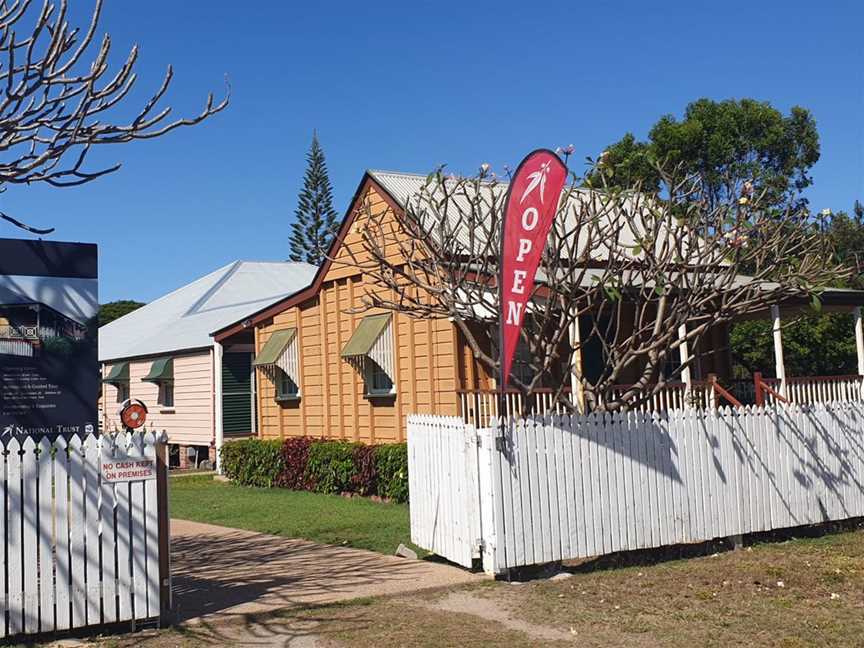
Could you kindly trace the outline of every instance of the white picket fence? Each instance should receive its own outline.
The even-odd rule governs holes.
[[[77,436],[40,441],[9,439],[0,444],[4,455],[0,469],[0,496],[5,505],[5,513],[0,519],[0,538],[4,538],[5,552],[0,584],[3,594],[0,621],[0,637],[42,633],[127,621],[148,619],[160,616],[160,548],[157,480],[111,483],[102,479],[101,461],[109,461],[119,452],[135,458],[156,460],[157,444],[165,442],[152,433],[128,435],[121,433],[115,437]]]
[[[487,572],[500,573],[514,567],[608,554],[612,552],[704,541],[748,533],[864,516],[864,403],[839,402],[806,406],[609,414],[510,420],[504,430],[490,428],[478,430],[456,418],[409,416],[409,464],[412,540],[420,546],[465,566],[480,557]]]

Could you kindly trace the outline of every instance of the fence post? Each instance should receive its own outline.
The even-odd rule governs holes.
[[[168,492],[168,460],[167,435],[163,432],[156,438],[155,447],[156,454],[157,484],[158,536],[159,552],[159,588],[160,610],[160,625],[165,626],[171,623],[173,606],[172,595],[172,587],[170,571],[170,522]]]
[[[764,398],[762,386],[762,372],[754,372],[753,376],[755,392],[755,402],[757,407],[760,407],[764,405]]]

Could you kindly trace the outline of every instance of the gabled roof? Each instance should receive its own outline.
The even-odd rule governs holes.
[[[309,285],[315,275],[316,267],[306,263],[236,261],[168,294],[141,308],[104,326],[99,329],[99,360],[103,361],[169,353],[207,347],[212,344],[211,333],[242,320]]]
[[[324,262],[318,268],[310,284],[298,290],[279,301],[263,308],[248,317],[249,325],[254,325],[309,299],[316,296],[332,264],[332,260],[349,230],[358,211],[355,206],[358,200],[372,184],[380,191],[380,195],[392,209],[403,209],[373,175],[382,172],[366,171],[363,176],[349,204],[348,209],[331,244]],[[247,323],[236,320],[214,331],[214,336],[217,341],[222,340],[242,330],[247,327]]]

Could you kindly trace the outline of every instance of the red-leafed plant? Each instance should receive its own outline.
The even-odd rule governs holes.
[[[281,453],[282,457],[282,470],[276,480],[276,486],[296,490],[305,490],[311,488],[307,474],[307,469],[310,447],[313,441],[307,437],[291,437],[286,439],[282,445]]]
[[[356,445],[353,450],[354,473],[351,478],[351,489],[352,491],[364,496],[374,495],[378,493],[378,478],[375,447],[366,445]]]

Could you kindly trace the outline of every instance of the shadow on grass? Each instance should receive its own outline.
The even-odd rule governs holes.
[[[556,573],[565,572],[576,574],[630,567],[644,567],[684,559],[701,557],[734,550],[734,546],[730,538],[721,538],[701,543],[669,545],[664,547],[617,552],[578,562],[556,563],[511,570],[505,579],[523,581],[549,578]],[[815,525],[809,525],[743,535],[742,546],[785,542],[791,540],[806,538],[815,538],[852,531],[864,530],[864,518],[859,517],[846,520]]]

